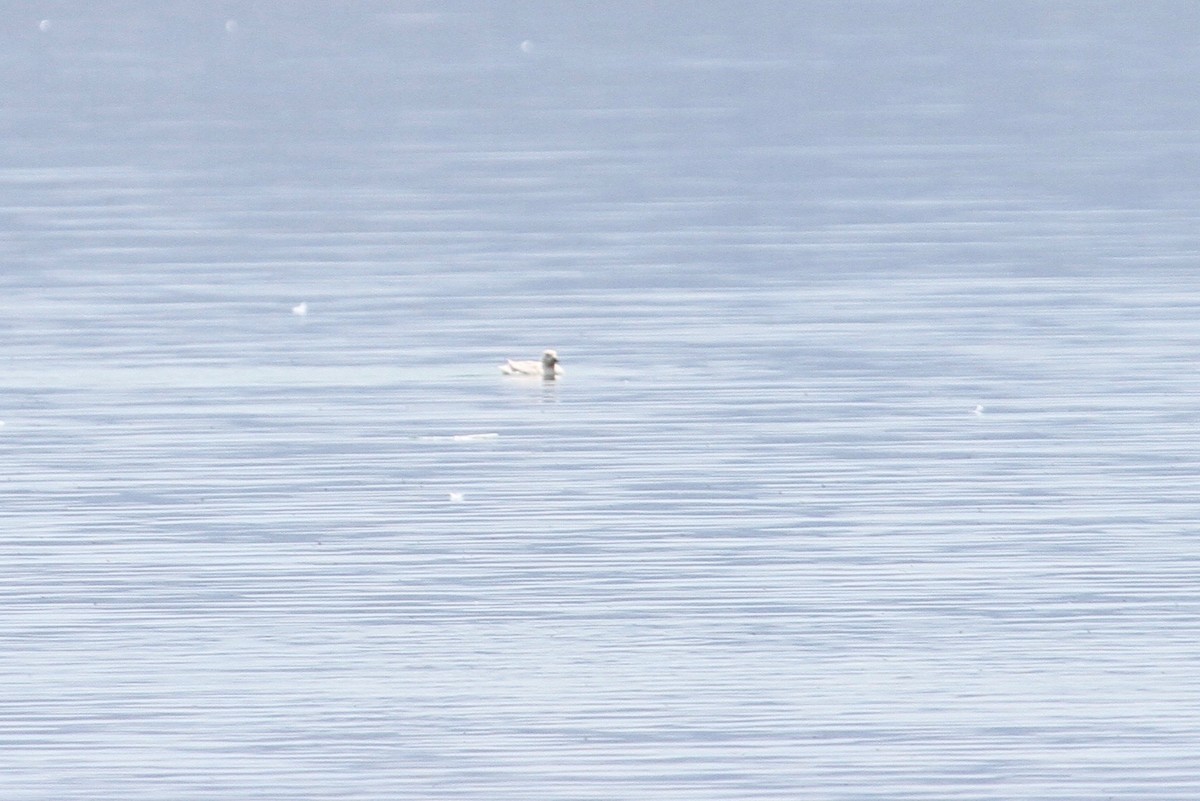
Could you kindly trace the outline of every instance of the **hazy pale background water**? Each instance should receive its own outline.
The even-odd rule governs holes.
[[[0,795],[7,799],[1194,799],[1200,796],[1200,563],[1197,546],[1200,200],[1197,9],[1192,3],[327,3],[4,3],[0,17],[0,366]],[[555,384],[501,378],[497,363],[557,346],[568,375]]]

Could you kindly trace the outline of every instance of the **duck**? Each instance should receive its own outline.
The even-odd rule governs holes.
[[[564,373],[559,363],[558,357],[555,350],[545,350],[540,360],[515,360],[509,359],[499,367],[500,371],[506,375],[529,376],[535,376],[539,375],[545,380],[553,380]]]

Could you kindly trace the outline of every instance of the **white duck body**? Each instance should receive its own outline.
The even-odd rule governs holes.
[[[506,360],[506,363],[500,366],[501,372],[507,375],[532,376],[540,376],[546,380],[553,380],[564,373],[559,363],[555,350],[545,350],[540,361],[530,360]]]

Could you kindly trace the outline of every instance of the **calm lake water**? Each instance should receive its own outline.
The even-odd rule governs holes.
[[[1200,201],[1197,9],[1189,4],[723,3],[392,3],[113,3],[10,9],[1,23],[0,360],[0,794],[6,799],[513,799],[1188,799],[1200,798],[1200,409]],[[556,383],[503,377],[497,365],[556,347],[567,374]]]

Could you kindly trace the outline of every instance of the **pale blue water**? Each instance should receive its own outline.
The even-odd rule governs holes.
[[[0,186],[0,366],[0,795],[7,799],[1195,799],[1200,792],[1198,519],[1200,295],[1194,9],[1187,4],[908,7],[902,4],[515,4],[270,3],[217,12],[208,4],[127,2],[80,10],[19,8],[4,16]],[[532,358],[555,346],[567,375],[551,385],[500,376],[504,357]]]

